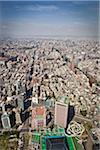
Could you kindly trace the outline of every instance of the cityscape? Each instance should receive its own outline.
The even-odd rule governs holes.
[[[99,1],[47,1],[16,1],[0,1],[0,150],[100,150],[100,127],[99,129],[100,121],[100,46],[99,39],[100,41],[99,32]]]

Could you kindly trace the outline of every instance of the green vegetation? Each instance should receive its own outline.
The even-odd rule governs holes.
[[[85,129],[89,130],[88,131],[92,129],[92,123],[87,122],[85,123],[84,124]]]
[[[28,150],[29,139],[30,137],[28,133],[24,133],[23,135],[24,139],[24,149],[27,150]]]
[[[4,134],[2,135],[0,135],[0,150],[8,150],[8,136]]]
[[[87,115],[87,111],[85,110],[81,110],[80,112],[82,116],[86,116]]]
[[[0,150],[17,150],[17,141],[15,140],[14,139],[12,143],[10,140],[10,133],[6,132],[5,132],[1,135],[0,136]]]
[[[79,144],[79,143],[75,137],[71,138],[73,139],[74,145],[76,149],[77,150],[83,150],[83,148],[81,144]]]

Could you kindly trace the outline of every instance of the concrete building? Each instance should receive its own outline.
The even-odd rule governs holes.
[[[17,100],[18,108],[24,110],[24,93],[20,93],[22,94],[18,95]]]
[[[66,128],[67,124],[68,112],[68,104],[65,104],[57,102],[55,104],[55,120],[54,124],[60,126],[64,128]]]
[[[3,113],[1,117],[2,123],[4,129],[10,129],[11,127],[10,120],[8,115],[5,111],[5,113]]]
[[[38,104],[38,95],[36,93],[36,95],[32,97],[32,104],[31,104],[33,107],[33,104]]]
[[[46,108],[43,106],[38,106],[33,108],[32,109],[32,129],[37,129],[41,128],[41,129],[46,126]]]

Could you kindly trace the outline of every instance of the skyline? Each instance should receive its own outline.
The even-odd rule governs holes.
[[[1,12],[0,16],[0,32],[2,37],[23,38],[30,38],[38,36],[59,37],[66,37],[70,36],[75,37],[98,37],[99,27],[99,2],[97,1],[24,1],[26,2],[20,1],[14,1],[8,2],[10,1],[2,2],[0,1]]]

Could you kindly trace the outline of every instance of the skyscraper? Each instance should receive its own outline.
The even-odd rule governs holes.
[[[42,130],[44,126],[45,128],[46,124],[46,108],[43,106],[37,106],[39,107],[34,107],[32,110],[32,129],[37,129],[42,128]]]
[[[10,120],[8,114],[6,112],[1,116],[2,124],[4,129],[8,129],[11,128]]]
[[[22,94],[18,95],[18,101],[17,99],[18,108],[22,109],[23,111],[24,109],[24,93],[20,93]]]
[[[54,121],[55,125],[56,125],[60,126],[64,128],[66,128],[67,124],[68,112],[68,104],[65,104],[57,102],[55,104],[55,123]]]

